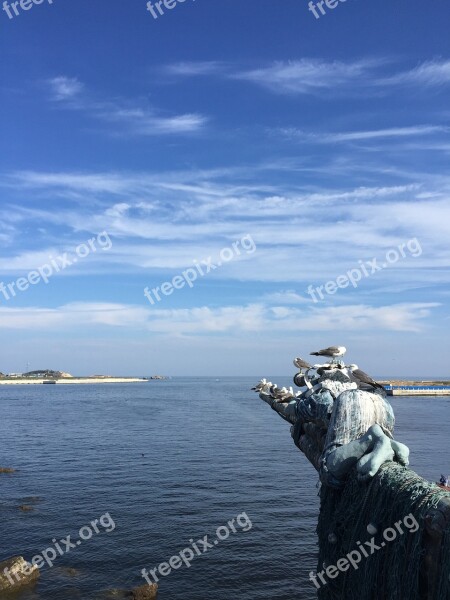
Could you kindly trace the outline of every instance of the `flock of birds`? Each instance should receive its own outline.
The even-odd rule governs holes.
[[[309,377],[309,372],[313,370],[320,376],[328,370],[337,369],[344,371],[351,381],[356,383],[360,387],[371,389],[384,389],[382,385],[373,380],[368,374],[363,371],[355,364],[346,365],[340,358],[344,356],[347,349],[343,346],[331,346],[329,347],[309,354],[312,356],[318,356],[330,359],[327,363],[312,365],[300,357],[296,357],[293,362],[294,366],[298,368],[299,372],[294,378],[294,382],[300,387],[307,386],[310,390],[313,387]],[[302,392],[295,393],[292,386],[288,388],[284,387],[280,388],[263,378],[252,390],[269,394],[279,402],[288,402],[297,398]]]

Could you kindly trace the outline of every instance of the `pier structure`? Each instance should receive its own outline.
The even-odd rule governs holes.
[[[443,396],[450,395],[450,385],[384,385],[384,387],[388,396]]]

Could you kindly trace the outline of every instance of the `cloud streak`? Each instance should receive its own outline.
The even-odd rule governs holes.
[[[310,133],[292,128],[282,129],[281,132],[288,137],[296,139],[300,141],[324,143],[335,142],[346,142],[376,140],[387,138],[419,137],[440,134],[446,134],[450,133],[450,127],[438,125],[416,125],[418,126],[400,127],[396,127],[374,130],[355,131],[335,133]]]
[[[304,59],[286,62],[277,62],[267,66],[234,74],[233,78],[257,84],[277,94],[321,94],[328,90],[334,90],[355,85],[360,86],[364,80],[367,80],[375,68],[380,65],[380,61],[370,60],[363,60],[352,62],[333,61],[329,62],[319,59]]]
[[[392,67],[394,60],[386,58],[368,58],[350,61],[327,60],[320,58],[303,57],[298,59],[279,61],[249,69],[243,69],[238,65],[225,64],[215,61],[182,62],[166,65],[163,69],[164,73],[180,78],[204,76],[219,77],[230,80],[246,81],[257,85],[277,94],[322,96],[325,98],[341,94],[352,96],[363,94],[388,93],[396,87],[417,86],[434,88],[450,84],[450,59],[436,59],[425,61],[408,70],[396,70]],[[329,96],[323,96],[326,91]]]
[[[365,330],[366,335],[371,331],[402,331],[417,332],[423,329],[425,320],[430,316],[432,309],[438,307],[438,303],[407,303],[375,307],[363,304],[334,307],[300,309],[254,304],[243,306],[225,306],[218,308],[204,306],[186,309],[148,309],[137,306],[113,303],[80,303],[67,304],[56,308],[5,308],[0,306],[0,329],[10,329],[43,330],[57,327],[62,330],[68,331],[88,325],[103,328],[144,328],[155,334],[178,336],[229,334],[238,338],[250,333],[261,332],[297,336],[298,332],[311,331],[336,332]]]
[[[203,130],[209,119],[204,115],[196,113],[187,113],[175,115],[165,115],[153,108],[145,106],[140,106],[127,100],[107,101],[100,101],[92,98],[86,91],[84,85],[75,78],[60,76],[49,80],[50,95],[52,100],[58,102],[60,107],[79,111],[86,114],[95,119],[121,126],[123,131],[136,136],[176,135],[197,133]]]
[[[146,286],[156,277],[160,281],[208,255],[217,255],[222,248],[250,233],[259,250],[253,255],[234,261],[210,277],[245,282],[265,281],[302,296],[307,284],[320,284],[357,265],[357,261],[383,256],[386,251],[414,237],[419,238],[424,250],[422,256],[393,265],[362,285],[358,292],[378,286],[386,288],[394,275],[399,283],[407,281],[412,289],[447,281],[447,277],[435,269],[450,266],[446,244],[450,231],[450,180],[440,176],[434,181],[399,185],[315,190],[291,187],[283,170],[284,183],[272,190],[260,179],[262,171],[256,169],[251,177],[245,168],[245,177],[238,171],[204,171],[157,173],[139,173],[19,172],[0,180],[7,194],[17,194],[21,203],[11,202],[0,211],[3,227],[12,229],[9,235],[22,236],[22,252],[6,249],[0,262],[0,273],[9,274],[26,271],[42,264],[46,255],[63,252],[100,231],[108,231],[115,243],[101,265],[99,257],[70,271],[66,276],[95,273],[100,266],[107,273],[146,273]],[[32,226],[36,234],[29,240],[25,232]],[[40,207],[39,198],[46,198],[47,208]],[[352,297],[353,290],[347,290],[344,297]]]

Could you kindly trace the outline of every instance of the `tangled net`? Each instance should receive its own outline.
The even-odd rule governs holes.
[[[437,486],[426,481],[412,471],[392,461],[383,465],[375,477],[367,484],[358,483],[356,472],[352,472],[344,488],[338,491],[323,485],[320,490],[321,508],[317,531],[319,538],[319,571],[343,558],[362,544],[369,556],[362,558],[355,569],[350,565],[349,569],[333,579],[325,576],[327,584],[320,587],[318,594],[319,600],[421,600],[450,600],[450,518],[447,519],[437,556],[426,556],[427,551],[423,540],[428,535],[425,518],[443,501],[450,508],[450,493]],[[395,523],[403,521],[411,513],[418,524],[418,530],[413,532],[403,525],[403,534],[398,533],[392,541],[384,541],[383,532],[388,528],[395,528]],[[370,547],[363,545],[373,537],[367,530],[369,524],[376,525],[375,544],[381,548],[373,552]],[[431,586],[434,594],[429,596],[430,584],[424,580],[426,570],[430,574],[430,561],[434,565],[435,581]]]

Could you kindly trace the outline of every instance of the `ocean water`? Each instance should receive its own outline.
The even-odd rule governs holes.
[[[20,554],[28,560],[70,535],[71,543],[80,539],[79,529],[104,516],[96,533],[54,560],[54,567],[44,566],[37,587],[20,595],[17,600],[105,599],[107,589],[128,589],[144,583],[140,569],[153,569],[206,536],[210,543],[216,539],[216,530],[233,519],[236,532],[195,558],[189,568],[185,565],[160,578],[159,600],[311,600],[317,597],[307,574],[316,567],[316,547],[315,527],[319,508],[316,471],[290,441],[289,426],[250,390],[254,378],[178,378],[166,381],[131,384],[68,386],[0,386],[0,466],[18,469],[13,475],[0,475],[0,560]],[[404,397],[391,398],[397,418],[396,437],[411,447],[411,467],[427,479],[436,480],[441,472],[449,472],[450,398]],[[18,506],[29,503],[35,510],[22,512]],[[279,384],[289,383],[289,378],[276,378]]]

